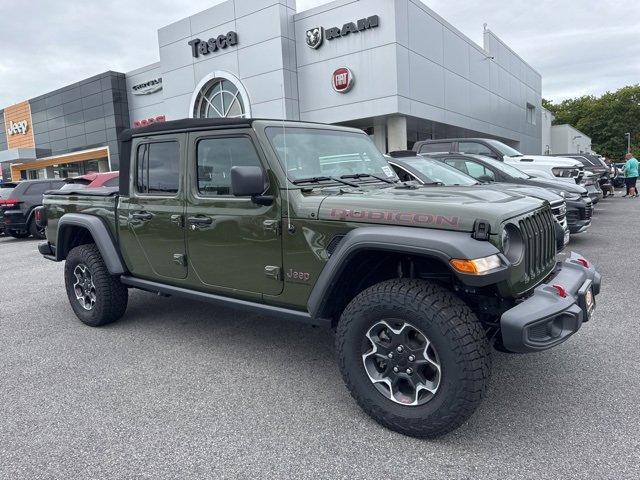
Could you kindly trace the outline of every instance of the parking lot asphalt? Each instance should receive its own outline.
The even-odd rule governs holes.
[[[636,252],[640,229],[640,200],[617,198],[603,200],[596,208],[593,227],[586,233],[574,236],[568,249],[581,252],[600,268],[604,278],[596,315],[569,342],[549,351],[527,355],[494,354],[492,378],[486,400],[467,423],[447,437],[429,441],[412,439],[382,428],[359,409],[343,385],[334,359],[332,332],[176,298],[162,298],[134,290],[124,319],[107,327],[94,329],[79,323],[68,304],[63,283],[63,266],[40,258],[36,242],[0,237],[0,478],[418,478],[638,478],[640,470],[640,332],[638,316],[640,258]]]

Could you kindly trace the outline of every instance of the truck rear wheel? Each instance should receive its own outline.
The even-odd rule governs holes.
[[[473,312],[453,293],[438,285],[426,281],[407,279],[394,279],[377,284],[363,291],[350,302],[341,317],[336,334],[336,347],[343,378],[351,394],[364,411],[387,428],[413,437],[436,437],[447,433],[463,424],[473,413],[483,397],[490,373],[490,348],[483,328]]]
[[[45,229],[44,227],[38,227],[36,223],[35,219],[32,219],[29,225],[29,232],[31,236],[35,239],[44,239],[46,238]]]
[[[128,290],[116,276],[110,275],[100,253],[95,244],[86,244],[73,248],[68,254],[65,265],[65,282],[68,298],[76,316],[85,324],[95,327],[104,325],[120,319],[126,310],[128,299]]]

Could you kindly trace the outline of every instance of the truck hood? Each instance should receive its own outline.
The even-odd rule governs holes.
[[[367,223],[400,225],[471,232],[477,218],[490,222],[493,231],[498,231],[500,224],[506,220],[540,208],[544,203],[539,200],[485,186],[448,187],[440,186],[425,186],[414,189],[400,188],[383,188],[367,190],[343,190],[326,196],[319,205],[318,219]]]
[[[517,166],[516,163],[522,165],[533,165],[537,164],[542,165],[542,164],[549,165],[556,167],[584,167],[582,163],[576,160],[570,158],[535,155],[521,155],[523,156],[507,157],[503,159]],[[531,160],[533,161],[526,161]]]

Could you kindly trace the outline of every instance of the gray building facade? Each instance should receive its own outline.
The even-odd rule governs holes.
[[[370,133],[381,150],[385,151],[410,147],[417,140],[455,136],[486,136],[500,139],[528,153],[540,153],[541,135],[541,76],[491,31],[485,30],[483,47],[476,44],[419,0],[339,0],[302,12],[296,12],[295,0],[230,0],[158,29],[159,62],[127,73],[130,118],[135,122],[201,116],[226,116],[227,112],[197,110],[213,86],[219,85],[222,98],[235,96],[242,101],[243,116],[296,119],[358,126]],[[162,89],[147,95],[134,95],[131,86],[161,77]],[[333,75],[341,69],[347,69],[351,87],[341,92],[332,85]],[[236,43],[215,45],[216,40],[230,32],[235,33]],[[320,32],[321,43],[309,45],[307,39]]]
[[[281,118],[348,125],[365,129],[382,152],[410,148],[418,140],[451,137],[477,136],[497,138],[527,153],[541,154],[542,132],[541,75],[490,30],[485,29],[482,47],[476,44],[419,0],[337,0],[307,11],[297,12],[295,0],[229,0],[158,29],[158,61],[123,74],[109,71],[0,111],[4,130],[0,135],[0,161],[4,178],[32,178],[83,173],[90,170],[118,169],[119,163],[117,136],[124,128],[188,117],[245,117]]]

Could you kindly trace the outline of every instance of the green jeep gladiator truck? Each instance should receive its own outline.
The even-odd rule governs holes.
[[[417,437],[437,437],[461,425],[479,405],[489,378],[491,347],[510,352],[534,352],[556,346],[577,331],[591,316],[602,279],[594,266],[574,252],[558,263],[552,214],[547,202],[509,193],[474,187],[433,187],[400,181],[366,134],[351,128],[289,121],[246,119],[186,119],[151,125],[121,134],[120,189],[51,191],[46,195],[39,219],[46,227],[47,241],[38,248],[47,259],[65,262],[66,290],[74,312],[86,325],[99,326],[119,319],[126,310],[129,288],[211,302],[335,329],[336,353],[344,381],[357,403],[378,422],[394,430]]]

